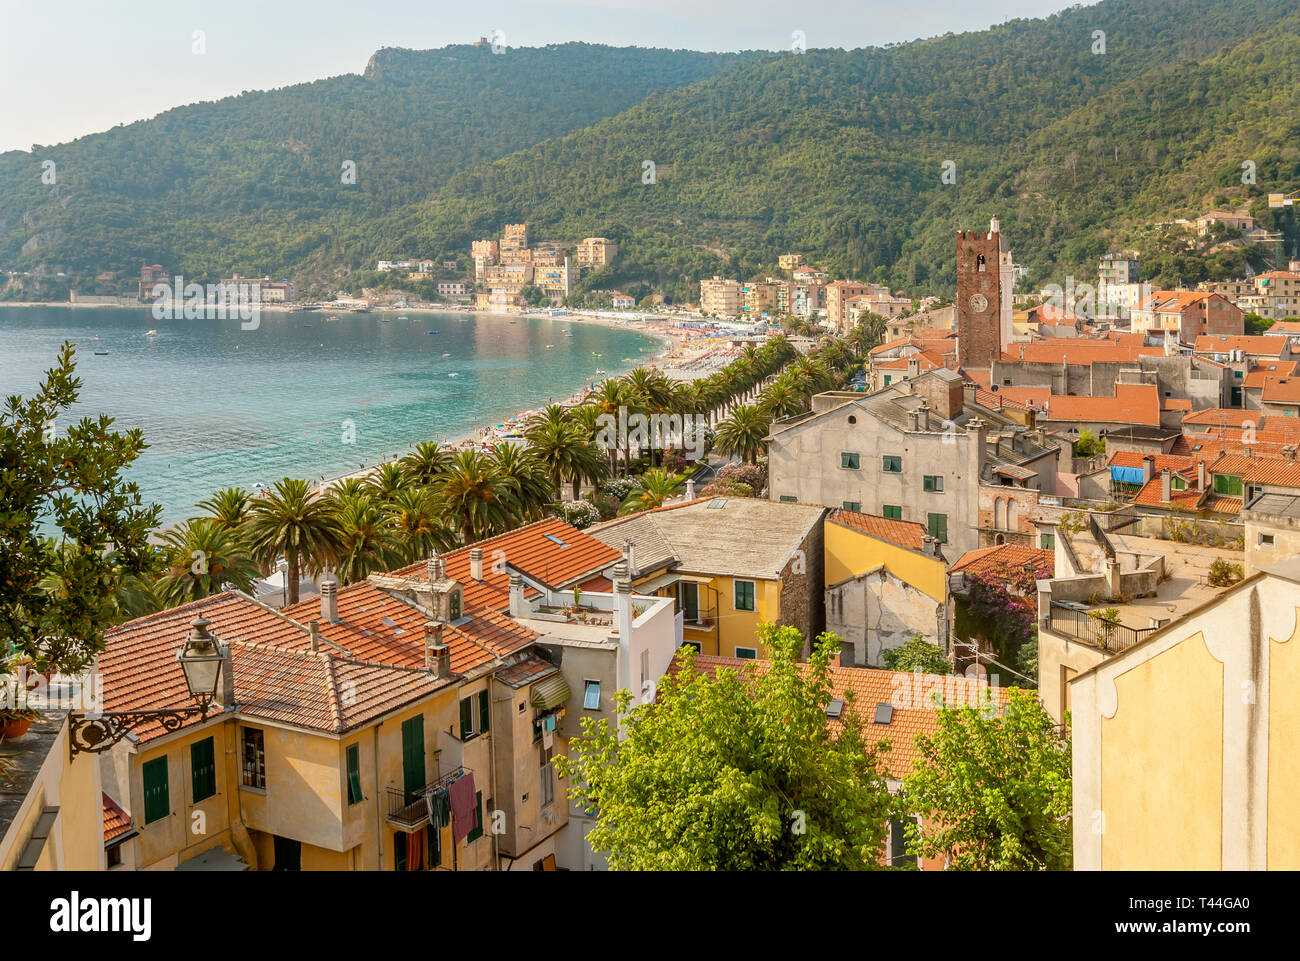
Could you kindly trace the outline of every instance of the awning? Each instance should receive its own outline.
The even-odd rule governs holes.
[[[554,676],[546,679],[534,685],[531,697],[531,705],[540,710],[550,710],[558,707],[565,703],[570,697],[570,688],[562,676]]]
[[[679,579],[686,582],[706,585],[712,583],[713,579],[711,576],[700,576],[696,575],[682,574]]]
[[[1116,465],[1110,465],[1111,480],[1118,483],[1141,484],[1145,482],[1144,472],[1142,468]]]
[[[634,592],[640,594],[651,594],[673,584],[682,579],[682,575],[674,572],[668,572],[657,576],[641,584],[634,587]]]

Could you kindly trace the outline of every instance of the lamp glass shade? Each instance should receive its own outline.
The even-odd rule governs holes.
[[[217,691],[223,658],[215,640],[210,638],[191,638],[186,641],[176,658],[181,664],[190,696],[195,699],[206,700],[212,699]]]

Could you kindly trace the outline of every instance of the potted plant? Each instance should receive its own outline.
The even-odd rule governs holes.
[[[0,740],[7,740],[22,736],[38,716],[38,712],[27,706],[27,695],[30,684],[21,684],[17,675],[0,676]]]

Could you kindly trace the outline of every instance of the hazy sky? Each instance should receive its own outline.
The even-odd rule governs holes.
[[[789,49],[794,30],[803,30],[808,47],[861,47],[982,28],[1010,18],[1044,16],[1070,5],[1066,0],[998,0],[992,5],[959,0],[697,0],[478,0],[468,3],[381,3],[339,0],[0,0],[0,151],[53,144],[151,116],[174,106],[362,70],[370,55],[382,45],[422,49],[469,41],[502,30],[507,46],[533,46],[568,40],[704,50]],[[194,31],[203,31],[207,53],[194,54]]]

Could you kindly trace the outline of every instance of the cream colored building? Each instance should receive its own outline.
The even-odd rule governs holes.
[[[599,268],[609,265],[617,257],[618,247],[616,242],[604,237],[589,237],[582,240],[579,244],[576,251],[576,263],[579,268]]]
[[[742,286],[738,281],[715,276],[711,279],[700,281],[701,294],[700,299],[701,312],[709,316],[722,317],[738,317],[742,312],[743,303]]]
[[[1263,569],[1231,590],[1166,625],[1072,681],[1073,823],[1075,868],[1081,870],[1294,870],[1300,867],[1300,759],[1293,742],[1300,720],[1300,559],[1294,558]]]

